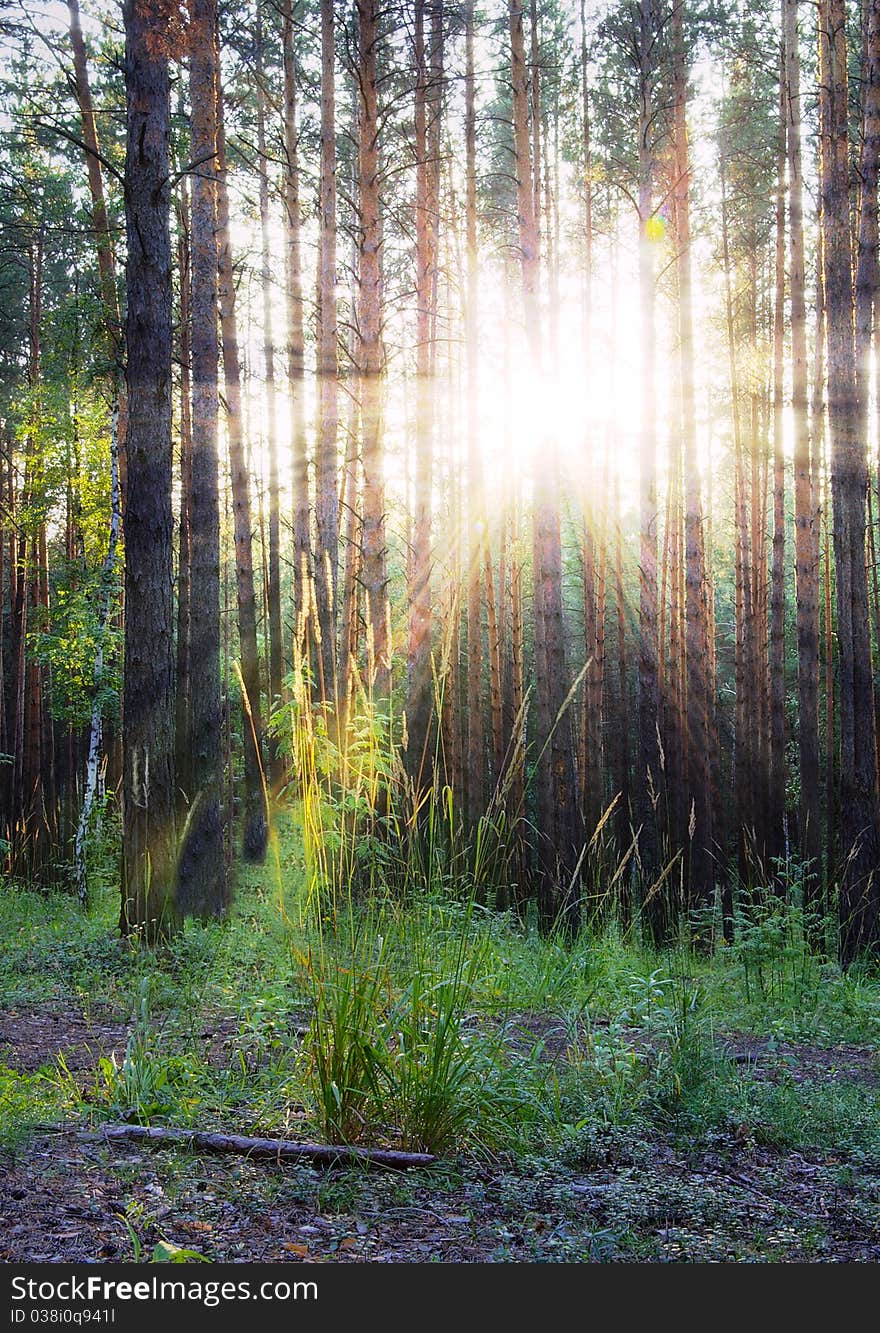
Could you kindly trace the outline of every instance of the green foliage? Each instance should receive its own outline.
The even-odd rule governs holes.
[[[124,1214],[118,1214],[126,1230],[131,1247],[133,1262],[169,1263],[212,1262],[209,1258],[194,1249],[179,1246],[163,1237],[157,1241],[146,1259],[143,1258],[145,1250],[142,1232],[155,1229],[155,1224],[151,1218],[147,1216],[143,1207],[137,1204],[129,1204]]]
[[[814,1003],[821,974],[821,963],[809,949],[803,909],[799,906],[790,906],[772,899],[766,904],[759,904],[738,914],[732,956],[739,969],[747,1001],[753,998],[776,1005],[786,997],[799,1006]]]
[[[94,670],[99,637],[99,618],[102,599],[109,594],[110,614],[103,632],[103,667],[98,703],[103,718],[118,721],[121,686],[122,637],[114,611],[121,594],[120,568],[115,569],[109,590],[105,586],[104,566],[110,519],[110,428],[108,406],[104,398],[76,380],[52,391],[62,398],[50,420],[41,417],[41,430],[28,441],[42,480],[35,493],[40,503],[24,519],[43,519],[48,512],[70,510],[75,516],[80,548],[74,552],[53,551],[51,562],[51,622],[30,628],[29,649],[35,659],[51,669],[53,717],[72,726],[88,725],[94,694]]]
[[[826,1082],[797,1081],[790,1073],[771,1078],[758,1078],[743,1073],[737,1066],[721,1064],[716,1068],[713,1078],[704,1080],[681,1105],[677,1129],[680,1134],[748,1148],[761,1145],[779,1151],[795,1150],[826,1155],[830,1153],[853,1154],[878,1166],[880,1162],[880,1100],[876,1088],[830,1080]]]
[[[312,1060],[310,1074],[322,1127],[330,1141],[352,1142],[376,1132],[382,1122],[383,1102],[383,1017],[386,980],[379,960],[360,959],[355,955],[346,967],[338,965],[333,969],[309,969],[314,1011],[308,1044]]]
[[[419,792],[403,766],[400,741],[406,723],[386,707],[377,707],[364,689],[357,690],[343,735],[331,735],[327,711],[311,702],[307,667],[303,664],[286,678],[290,698],[270,718],[269,729],[291,764],[285,797],[295,804],[301,820],[307,886],[305,901],[310,908],[320,901],[324,914],[333,915],[338,902],[352,899],[409,902],[431,896],[444,901],[503,903],[509,898],[518,843],[509,826],[511,817],[500,794],[473,827],[469,827],[455,801],[452,788],[438,778],[433,789]],[[438,682],[435,706],[440,712],[442,688]]]
[[[325,941],[322,956],[309,958],[305,982],[314,1010],[307,1040],[308,1075],[324,1132],[332,1139],[355,1141],[385,1136],[411,1150],[448,1153],[462,1146],[496,1148],[517,1134],[517,1122],[532,1117],[525,1088],[513,1086],[505,1056],[502,1027],[486,1030],[472,1024],[471,1017],[483,964],[479,938],[469,932],[466,919],[450,954],[443,947],[433,956],[432,912],[427,911],[418,918],[408,917],[400,929],[391,919],[373,922],[357,933],[353,948]]]
[[[114,1113],[141,1123],[149,1123],[155,1116],[166,1114],[174,1104],[172,1085],[175,1065],[161,1049],[160,1038],[151,1025],[149,1004],[150,984],[146,982],[141,985],[139,1004],[121,1065],[113,1054],[99,1060],[96,1087],[97,1100]]]
[[[41,1069],[34,1073],[21,1073],[0,1062],[0,1158],[13,1157],[26,1142],[37,1125],[54,1123],[76,1111],[79,1099],[63,1081],[57,1079],[51,1069]]]
[[[99,634],[100,573],[83,576],[81,570],[72,571],[57,570],[53,596],[51,630],[40,630],[29,635],[29,649],[35,660],[50,668],[52,685],[52,712],[55,719],[75,727],[88,726],[95,697],[94,673]],[[122,637],[111,613],[103,633],[105,664],[97,700],[102,719],[118,720],[121,689],[121,663]],[[66,587],[62,581],[66,574],[70,581]]]
[[[118,883],[110,881],[111,870],[107,865],[105,892],[96,895],[87,915],[71,895],[59,892],[38,892],[0,881],[0,936],[4,940],[3,959],[0,969],[0,1004],[6,1006],[83,1004],[87,1009],[93,1005],[125,1005],[128,988],[149,968],[149,960],[126,946],[118,937]]]
[[[871,1078],[800,1078],[784,1040],[800,1030],[814,1041],[875,1043],[880,989],[869,969],[847,973],[808,954],[800,911],[777,904],[736,923],[734,943],[695,953],[686,935],[675,949],[656,953],[611,926],[569,937],[445,893],[441,881],[429,881],[420,897],[382,894],[378,875],[372,895],[310,891],[298,810],[274,819],[275,856],[269,866],[244,871],[230,922],[190,923],[158,951],[132,949],[114,940],[117,890],[109,878],[84,917],[64,895],[0,891],[0,928],[10,945],[0,970],[0,992],[6,1004],[50,1002],[61,1011],[71,1004],[131,1022],[117,1055],[96,1051],[92,1070],[59,1059],[35,1074],[0,1073],[0,1137],[7,1151],[18,1149],[34,1126],[64,1118],[91,1122],[119,1118],[301,1138],[337,1139],[434,1151],[453,1164],[457,1153],[491,1160],[512,1215],[555,1219],[547,1232],[532,1236],[533,1258],[599,1259],[639,1256],[772,1257],[791,1225],[781,1206],[758,1225],[734,1189],[711,1195],[661,1164],[665,1155],[801,1152],[859,1179],[880,1159],[878,1096]],[[363,1172],[313,1180],[307,1173],[272,1188],[305,1191],[310,1204],[333,1216],[359,1211]],[[139,1262],[200,1262],[161,1230],[161,1222],[132,1207],[119,1217]],[[382,1197],[389,1208],[422,1202],[422,1176],[411,1182],[391,1182]],[[748,1032],[769,1034],[758,1062],[734,1060],[728,1050]],[[496,1259],[524,1257],[517,1229],[498,1222]],[[162,1154],[164,1173],[191,1171],[189,1153]],[[799,1246],[821,1244],[796,1228]]]
[[[168,1263],[211,1262],[206,1256],[193,1249],[179,1246],[165,1240],[161,1240],[154,1246],[151,1262],[156,1263],[166,1262]]]

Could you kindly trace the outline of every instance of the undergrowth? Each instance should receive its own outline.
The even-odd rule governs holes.
[[[542,929],[533,912],[514,910],[518,812],[501,790],[478,828],[468,831],[447,788],[419,798],[387,737],[390,723],[366,703],[341,743],[292,683],[290,701],[273,723],[291,762],[289,785],[272,812],[272,840],[265,866],[241,869],[229,921],[186,922],[167,943],[151,951],[118,940],[116,891],[109,873],[97,877],[87,913],[65,894],[0,886],[0,1016],[14,1057],[16,1009],[68,1009],[128,1026],[124,1045],[99,1052],[89,1069],[74,1070],[54,1051],[36,1076],[4,1070],[0,1084],[0,1142],[13,1150],[32,1125],[75,1112],[93,1123],[105,1118],[396,1146],[449,1156],[462,1152],[509,1158],[547,1152],[586,1164],[639,1158],[639,1144],[661,1134],[684,1144],[717,1136],[786,1148],[822,1147],[873,1154],[878,1148],[876,1087],[760,1079],[726,1054],[727,1034],[784,1043],[880,1045],[880,985],[875,970],[840,967],[810,949],[817,923],[805,920],[798,892],[760,896],[737,912],[731,941],[708,916],[685,923],[677,939],[658,951],[640,933],[637,912],[623,927],[610,901],[596,908],[579,932]]]

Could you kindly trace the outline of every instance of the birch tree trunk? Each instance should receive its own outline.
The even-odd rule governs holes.
[[[119,368],[122,332],[116,284],[115,262],[103,183],[99,144],[84,40],[80,20],[78,0],[68,0],[71,42],[74,58],[74,91],[81,115],[82,134],[92,207],[92,215],[108,352],[114,363],[112,382],[110,461],[111,465],[111,513],[106,552],[102,568],[96,632],[97,645],[93,673],[93,691],[83,800],[75,838],[74,861],[77,898],[85,906],[88,895],[86,844],[98,782],[98,774],[103,741],[101,698],[104,670],[104,644],[113,598],[116,570],[116,556],[121,519],[120,508],[119,464],[120,440],[124,443],[127,412],[123,380]]]

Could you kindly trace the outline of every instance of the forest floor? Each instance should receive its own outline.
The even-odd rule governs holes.
[[[163,960],[128,948],[113,937],[111,898],[84,916],[67,897],[0,888],[0,929],[7,946],[0,974],[0,1261],[149,1261],[164,1243],[223,1262],[880,1262],[880,978],[810,957],[790,920],[770,913],[755,933],[709,956],[652,953],[612,931],[567,945],[508,922],[476,922],[482,971],[472,976],[461,1017],[463,1034],[495,1032],[503,1078],[489,1092],[510,1114],[490,1140],[479,1130],[490,1109],[476,1101],[432,1166],[411,1171],[325,1167],[102,1142],[101,1125],[125,1120],[317,1141],[323,1128],[304,1052],[310,1039],[308,1003],[295,987],[271,897],[253,879],[244,887],[232,924],[190,927]]]
[[[485,1161],[462,1156],[413,1172],[315,1168],[103,1143],[80,1123],[39,1128],[5,1165],[0,1214],[0,1260],[8,1262],[96,1262],[147,1257],[161,1240],[223,1262],[453,1262],[689,1261],[880,1262],[880,1159],[842,1150],[792,1151],[760,1144],[745,1123],[685,1145],[674,1137],[609,1131],[561,1157]],[[81,1015],[11,1009],[0,1015],[0,1053],[7,1069],[34,1070],[63,1053],[68,1068],[87,1075],[97,1052],[124,1051],[126,1030],[119,1024],[88,1024]],[[880,1078],[877,1054],[867,1048],[784,1045],[768,1052],[767,1044],[742,1037],[733,1043],[756,1081],[860,1088],[875,1095]]]

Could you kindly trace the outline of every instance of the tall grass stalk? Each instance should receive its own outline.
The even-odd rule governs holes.
[[[336,727],[336,713],[312,701],[306,652],[301,650],[288,682],[288,699],[271,724],[287,751],[291,775],[287,790],[301,824],[306,874],[292,935],[293,954],[313,1013],[307,1037],[309,1078],[316,1112],[328,1137],[349,1141],[382,1137],[413,1147],[444,1152],[469,1139],[487,1137],[494,1118],[487,1103],[500,1059],[500,1042],[468,1028],[467,1019],[485,960],[473,925],[474,899],[492,900],[506,872],[507,820],[500,798],[472,832],[466,829],[450,787],[436,770],[433,786],[423,790],[404,768],[390,705],[373,700],[370,681],[353,674],[346,693],[350,703],[344,727]],[[450,937],[444,904],[459,903]],[[436,671],[436,703],[442,711],[443,669]]]

